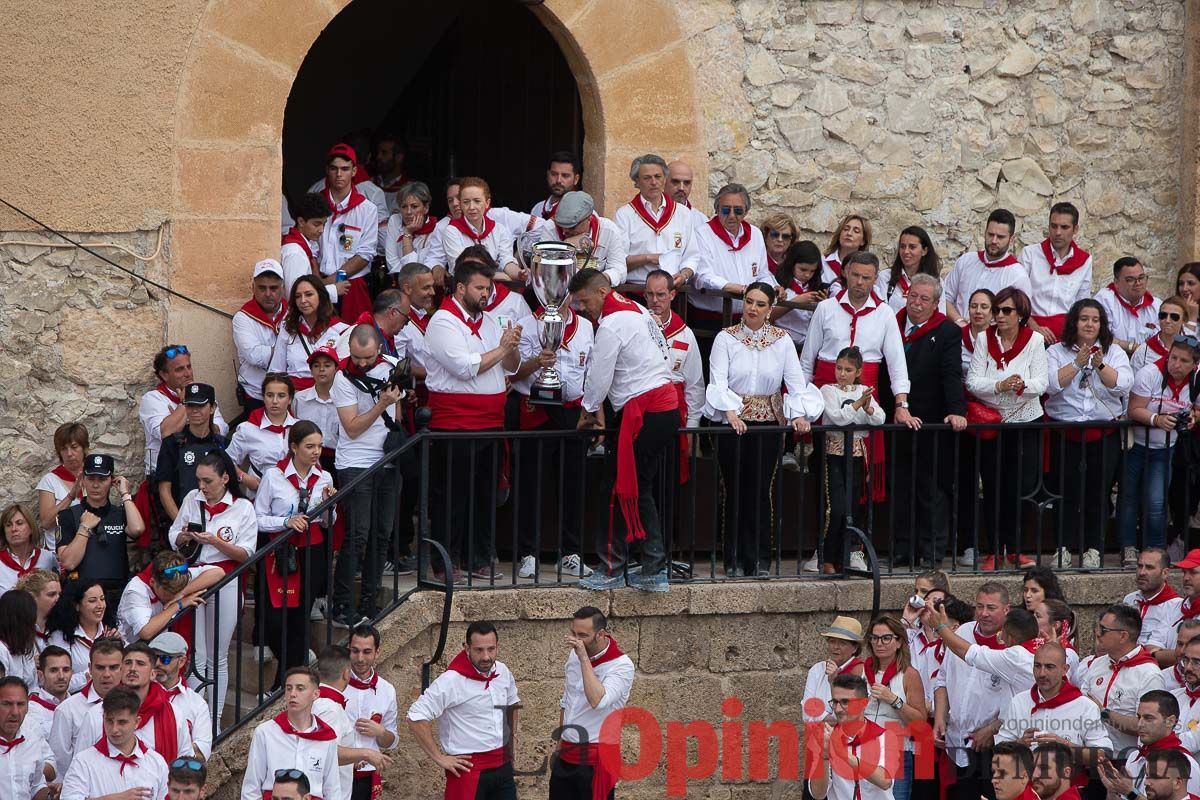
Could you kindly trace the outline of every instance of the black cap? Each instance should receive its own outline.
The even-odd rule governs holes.
[[[215,404],[215,389],[210,385],[202,383],[191,383],[186,386],[183,394],[182,401],[183,405],[194,405]]]
[[[114,460],[112,456],[103,454],[89,454],[85,459],[83,471],[83,475],[92,475],[96,476],[109,477],[114,474]]]

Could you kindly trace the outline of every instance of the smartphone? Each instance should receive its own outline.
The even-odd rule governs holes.
[[[204,529],[200,523],[197,522],[187,523],[186,530],[191,533],[195,533],[202,532]]]

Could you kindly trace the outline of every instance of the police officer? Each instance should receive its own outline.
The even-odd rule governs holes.
[[[82,481],[85,494],[82,502],[63,511],[57,516],[60,532],[57,555],[66,578],[63,589],[67,590],[71,582],[82,580],[96,580],[104,587],[107,604],[105,625],[114,628],[121,593],[129,577],[127,542],[136,541],[146,526],[131,497],[128,480],[123,477],[114,478],[114,459],[110,455],[94,453],[85,457]],[[119,506],[110,503],[110,492],[115,487],[121,499]]]
[[[210,384],[192,383],[186,386],[182,396],[187,422],[182,430],[164,440],[160,450],[155,475],[158,495],[166,513],[173,522],[178,512],[178,505],[188,493],[198,487],[195,477],[195,466],[201,457],[214,450],[227,448],[227,440],[216,431],[213,423],[215,407],[215,390]]]

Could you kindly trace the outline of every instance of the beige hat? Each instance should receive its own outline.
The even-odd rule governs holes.
[[[838,616],[833,620],[831,625],[819,634],[825,637],[841,639],[861,644],[863,640],[861,623],[855,618],[844,616]]]

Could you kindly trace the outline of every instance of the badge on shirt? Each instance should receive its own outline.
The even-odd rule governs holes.
[[[753,262],[751,266],[751,273],[752,277],[756,277],[758,273],[758,266],[757,262]]]
[[[579,355],[579,367],[582,368],[586,367],[586,360],[587,356],[586,352],[581,352]]]
[[[234,533],[232,527],[227,526],[223,526],[216,531],[218,536],[223,542],[229,543],[233,541],[234,537]]]
[[[509,327],[513,319],[507,315],[496,315],[496,319],[498,323],[502,329]]]
[[[673,247],[677,249],[682,246],[682,233],[676,232],[673,239]]]
[[[188,450],[183,453],[183,460],[185,464],[189,466],[193,465],[196,459],[194,451]]]

